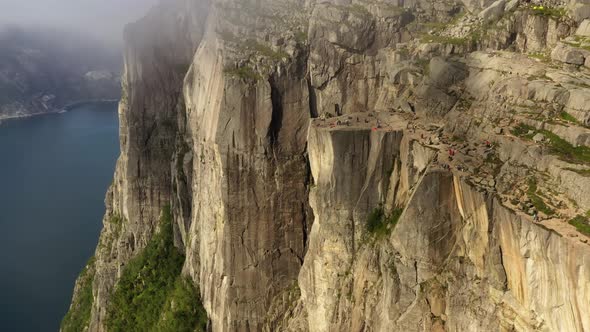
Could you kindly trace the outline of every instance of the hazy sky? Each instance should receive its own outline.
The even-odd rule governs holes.
[[[126,23],[135,21],[143,16],[158,0],[0,0],[0,25],[13,24],[24,26],[48,26],[88,34],[92,37],[117,44],[121,43],[123,28]]]

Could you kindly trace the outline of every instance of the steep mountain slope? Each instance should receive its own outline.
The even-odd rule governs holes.
[[[590,248],[588,244],[590,199],[590,109],[587,102],[590,89],[588,4],[573,2],[562,8],[556,3],[418,1],[414,2],[368,1],[178,1],[155,8],[145,19],[128,27],[123,99],[120,105],[122,154],[107,199],[107,213],[92,269],[92,306],[76,306],[88,274],[79,279],[71,311],[88,311],[88,331],[118,330],[109,311],[112,293],[121,292],[117,281],[159,230],[158,219],[168,204],[173,210],[175,245],[185,256],[182,272],[197,286],[212,331],[582,331],[590,329],[590,321],[585,313],[590,307]],[[165,307],[154,314],[166,316]]]
[[[114,52],[106,50],[90,41],[71,35],[65,35],[58,32],[31,30],[9,27],[0,30],[0,119],[42,113],[59,111],[73,103],[87,100],[118,99],[120,95],[119,56]]]

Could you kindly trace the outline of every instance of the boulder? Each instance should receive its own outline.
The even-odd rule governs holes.
[[[585,60],[585,55],[583,51],[567,45],[560,42],[551,54],[551,59],[569,64],[579,65],[583,65]]]
[[[589,119],[587,114],[590,112],[590,88],[578,88],[569,90],[569,97],[565,105],[569,112],[574,114],[577,120],[581,122],[585,122]]]

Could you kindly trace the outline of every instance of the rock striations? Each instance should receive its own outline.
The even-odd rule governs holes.
[[[95,259],[86,271],[92,272],[92,303],[84,329],[90,331],[109,331],[109,301],[125,268],[159,230],[158,220],[165,207],[172,206],[175,246],[186,256],[182,272],[198,288],[213,331],[590,331],[590,223],[590,58],[589,7],[585,2],[451,1],[176,0],[159,6],[126,31],[127,46],[120,113],[122,153],[106,199],[107,211]],[[71,311],[79,310],[86,272],[77,284]]]

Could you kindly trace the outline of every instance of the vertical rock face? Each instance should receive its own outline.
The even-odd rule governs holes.
[[[199,42],[203,29],[205,3],[200,3],[200,19],[180,15],[189,3],[177,2],[156,7],[143,19],[127,27],[125,34],[126,44],[122,99],[119,106],[121,155],[117,163],[114,179],[106,198],[107,211],[104,220],[104,226],[96,252],[96,276],[94,280],[94,298],[90,326],[91,331],[103,331],[109,299],[116,281],[127,261],[146,245],[155,230],[162,208],[170,203],[172,197],[171,160],[175,150],[175,142],[178,129],[178,117],[184,108],[182,96],[182,82],[193,54]],[[124,220],[121,226],[112,222],[113,218]]]
[[[163,207],[170,204],[174,215],[175,245],[187,255],[183,271],[197,285],[213,331],[579,331],[590,329],[585,313],[590,307],[589,242],[563,219],[590,209],[584,184],[588,183],[587,130],[583,125],[590,114],[582,100],[590,75],[532,59],[534,55],[548,62],[547,53],[576,28],[574,22],[556,12],[539,13],[530,7],[497,3],[354,1],[218,1],[178,1],[161,5],[142,20],[128,27],[123,98],[120,106],[122,154],[106,200],[107,211],[96,257],[90,331],[104,331],[109,299],[127,262],[143,249],[157,229],[156,221]],[[496,25],[493,29],[476,14],[490,5]],[[539,132],[548,137],[542,145],[528,139]],[[542,52],[528,57],[517,52]],[[499,51],[475,51],[490,47]]]
[[[361,239],[362,225],[354,231],[354,217],[346,208],[357,205],[347,202],[343,208],[339,203],[338,193],[350,194],[362,191],[351,189],[347,173],[354,169],[372,170],[371,164],[375,157],[356,153],[356,144],[345,144],[347,151],[339,151],[341,155],[360,155],[359,164],[341,162],[339,167],[331,167],[331,149],[326,140],[316,139],[313,132],[310,136],[310,151],[320,151],[310,155],[314,178],[319,180],[316,193],[324,193],[320,199],[310,196],[316,219],[310,237],[310,246],[300,277],[303,307],[307,310],[308,330],[319,331],[365,330],[384,331],[396,330],[419,331],[423,330],[476,331],[510,330],[579,331],[586,330],[587,318],[579,314],[579,308],[587,308],[590,304],[585,289],[588,285],[588,271],[584,266],[589,254],[587,247],[573,243],[548,230],[523,220],[493,199],[475,191],[473,187],[444,171],[421,167],[416,169],[421,176],[417,178],[400,219],[391,235],[375,242]],[[428,160],[421,149],[415,149],[408,155],[401,154],[400,158]],[[383,187],[371,182],[374,195]],[[382,175],[371,173],[370,179],[383,179]],[[370,149],[377,152],[388,143],[381,139],[382,147]],[[362,207],[365,219],[371,206]],[[400,146],[400,140],[389,143]],[[373,200],[374,207],[381,200]],[[391,184],[388,190],[397,190]]]
[[[310,201],[316,217],[310,237],[310,248],[300,275],[300,285],[302,293],[302,301],[307,311],[310,329],[327,330],[330,325],[336,304],[339,300],[338,294],[344,288],[340,277],[349,273],[364,232],[364,226],[368,213],[384,200],[389,182],[387,173],[393,169],[394,159],[398,154],[402,135],[401,131],[381,132],[372,132],[368,129],[363,131],[336,131],[311,129],[309,143],[311,167],[316,186],[312,190]]]
[[[266,76],[249,81],[223,74],[229,60],[223,57],[224,46],[215,33],[210,31],[197,53],[185,83],[188,128],[193,156],[193,213],[188,236],[188,263],[186,268],[195,281],[199,281],[205,306],[210,314],[213,330],[260,330],[265,322],[269,305],[277,293],[294,282],[305,255],[306,235],[312,220],[307,199],[308,168],[305,153],[307,128],[310,111],[307,83],[305,79],[305,66],[297,59]]]
[[[590,256],[586,247],[566,241],[558,235],[520,220],[501,207],[495,209],[498,216],[497,232],[502,252],[503,265],[507,276],[507,288],[513,291],[510,297],[506,296],[505,303],[515,303],[513,311],[522,312],[530,311],[531,320],[535,320],[543,330],[552,331],[584,331],[590,328],[590,321],[584,312],[590,303],[588,296],[588,282],[590,275],[588,264]]]

